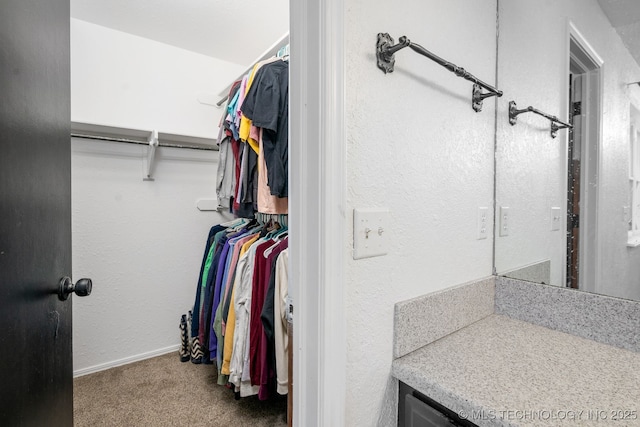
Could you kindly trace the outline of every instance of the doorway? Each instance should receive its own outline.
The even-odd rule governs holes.
[[[96,127],[100,126],[104,132],[123,131],[109,139],[74,138],[72,142],[72,182],[74,210],[74,269],[80,274],[91,274],[96,285],[93,301],[74,305],[75,374],[85,374],[169,352],[177,354],[179,320],[193,305],[202,257],[203,244],[212,225],[226,221],[228,213],[215,210],[216,159],[219,155],[196,145],[212,145],[222,113],[220,90],[246,72],[248,65],[288,28],[288,0],[252,10],[274,14],[280,11],[281,30],[271,18],[267,30],[278,32],[274,37],[264,32],[247,41],[248,31],[243,32],[245,44],[258,45],[258,52],[245,53],[235,62],[200,53],[185,46],[154,38],[154,33],[135,34],[145,19],[134,19],[134,11],[112,14],[80,9],[71,21],[72,81],[72,120],[77,124],[96,125],[82,134],[101,136]],[[145,3],[155,12],[150,27],[167,30],[177,28],[185,14],[208,22],[178,31],[181,40],[192,30],[208,28],[216,15],[209,10],[218,3],[204,2],[196,5],[208,8],[198,12],[166,2],[125,2],[127,7],[140,9]],[[208,45],[224,49],[225,54],[236,50],[237,46],[218,37],[200,37]],[[87,0],[74,0],[71,5],[112,9],[116,6]],[[134,28],[123,28],[124,22],[104,22],[97,19],[113,16],[132,18]],[[144,147],[133,142],[140,140],[153,142],[156,132],[160,146],[153,157],[149,142]],[[166,6],[177,8],[170,16],[160,23],[160,9]],[[201,94],[211,95],[213,106]]]
[[[567,155],[567,228],[566,251],[566,287],[594,292],[599,269],[597,263],[597,240],[598,184],[600,133],[601,95],[601,71],[602,61],[574,26],[570,24],[569,37],[569,75],[568,79],[569,121],[573,127],[568,134]]]
[[[294,170],[301,179],[295,181],[292,191],[296,196],[293,206],[294,211],[302,213],[294,226],[304,232],[294,236],[296,248],[311,249],[312,254],[319,252],[324,256],[299,256],[301,261],[292,272],[292,276],[307,278],[308,292],[299,292],[297,301],[302,310],[297,310],[296,314],[300,320],[297,336],[306,338],[296,343],[297,360],[295,370],[304,381],[295,383],[296,390],[305,389],[305,393],[296,393],[297,402],[303,402],[296,414],[297,424],[318,424],[317,420],[327,420],[327,424],[341,425],[344,412],[344,375],[340,374],[345,364],[344,321],[342,286],[343,269],[341,265],[344,250],[339,243],[343,242],[345,170],[335,165],[344,165],[343,79],[338,70],[343,70],[344,56],[343,36],[344,8],[340,0],[314,3],[306,0],[292,3],[291,10],[294,17],[294,30],[301,40],[291,49],[297,54],[293,74],[292,109],[301,120],[292,124],[292,133],[307,138],[297,138],[308,142],[294,146],[294,156],[298,161]],[[60,16],[49,13],[30,14],[34,17],[47,17],[47,24],[36,28],[47,30],[64,27],[69,19],[67,2],[60,26],[54,25],[53,19]],[[27,97],[21,92],[23,100],[37,99],[40,106],[69,105],[59,101],[65,97],[56,96],[56,102],[43,103],[42,90],[37,97]],[[46,149],[43,156],[49,165],[55,165],[60,170],[69,170],[46,156]],[[114,286],[132,284],[130,278],[110,283]],[[159,68],[154,61],[140,66],[155,71]],[[65,126],[61,133],[67,147],[69,129]],[[5,29],[30,28],[22,25],[5,25]],[[16,42],[30,41],[32,37],[15,37]],[[318,216],[316,206],[323,206],[326,212]],[[121,63],[121,68],[137,68],[130,63]],[[25,8],[21,1],[20,8],[25,11],[33,12],[36,8]],[[121,294],[122,298],[128,298],[126,287]],[[145,19],[136,22],[149,21],[156,26],[156,20]],[[49,319],[48,323],[58,328],[58,323]],[[50,114],[43,123],[52,124]],[[65,41],[63,37],[50,37],[57,41]],[[317,153],[306,146],[319,147]],[[39,194],[44,194],[42,186],[38,186]],[[56,64],[63,64],[58,54]],[[37,280],[39,285],[51,280]],[[47,412],[48,420],[53,419],[51,412]],[[10,21],[13,17],[9,14],[3,14]],[[22,73],[26,75],[37,77],[35,73]],[[33,413],[36,409],[32,404],[29,409]],[[41,144],[42,138],[33,138]],[[53,150],[56,146],[45,144]],[[318,188],[322,191],[306,191]],[[318,220],[310,223],[309,218]]]

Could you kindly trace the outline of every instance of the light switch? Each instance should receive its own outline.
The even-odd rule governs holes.
[[[482,239],[486,239],[488,237],[489,229],[488,207],[479,207],[477,214],[477,238],[478,240]]]
[[[561,208],[559,207],[552,207],[551,210],[551,231],[556,231],[560,230],[561,218]]]
[[[384,255],[388,254],[388,239],[389,231],[388,224],[389,210],[386,208],[359,208],[354,210],[354,250],[353,259],[359,259]]]
[[[499,235],[502,236],[509,236],[510,218],[509,207],[502,206],[500,209],[499,228],[500,226]]]

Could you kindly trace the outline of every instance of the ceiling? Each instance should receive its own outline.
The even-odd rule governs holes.
[[[620,36],[634,58],[639,65],[640,63],[640,0],[598,0],[601,7]]]
[[[289,0],[245,0],[241,1],[223,0],[71,0],[71,17],[161,42],[195,52],[245,66],[249,65],[289,30]],[[640,0],[598,0],[601,7],[636,60],[640,65]]]
[[[246,66],[250,64],[284,35],[289,30],[289,0],[244,0],[240,1],[224,0],[71,0],[71,17],[153,40],[230,62]]]

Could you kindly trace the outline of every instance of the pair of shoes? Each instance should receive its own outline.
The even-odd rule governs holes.
[[[179,329],[180,329],[181,346],[179,350],[180,362],[187,362],[190,358],[190,348],[188,328],[187,317],[184,313],[181,317]]]

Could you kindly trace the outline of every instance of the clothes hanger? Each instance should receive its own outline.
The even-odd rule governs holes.
[[[245,221],[245,219],[243,218],[237,218],[230,221],[223,223],[220,224],[221,226],[229,228],[233,228],[237,226],[240,222]]]
[[[286,240],[289,237],[287,236],[280,235],[276,238],[274,238],[274,243],[265,250],[264,255],[266,259],[276,247],[281,244],[282,241]]]
[[[281,47],[276,55],[277,57],[282,59],[284,60],[288,60],[290,51],[290,45],[288,44],[282,47]]]
[[[244,218],[240,218],[240,222],[235,226],[230,228],[231,231],[239,231],[245,227],[245,226],[249,221],[249,220]]]
[[[273,228],[271,228],[265,237],[272,238],[274,238],[283,227],[276,221],[275,222],[272,218],[271,222],[272,221]]]
[[[273,234],[272,233],[271,238],[275,239],[282,240],[282,238],[288,234],[288,227],[286,226],[282,226],[277,230],[275,230]]]
[[[258,223],[251,227],[247,232],[247,234],[251,234],[251,235],[259,233],[264,229],[264,224],[263,224]]]

